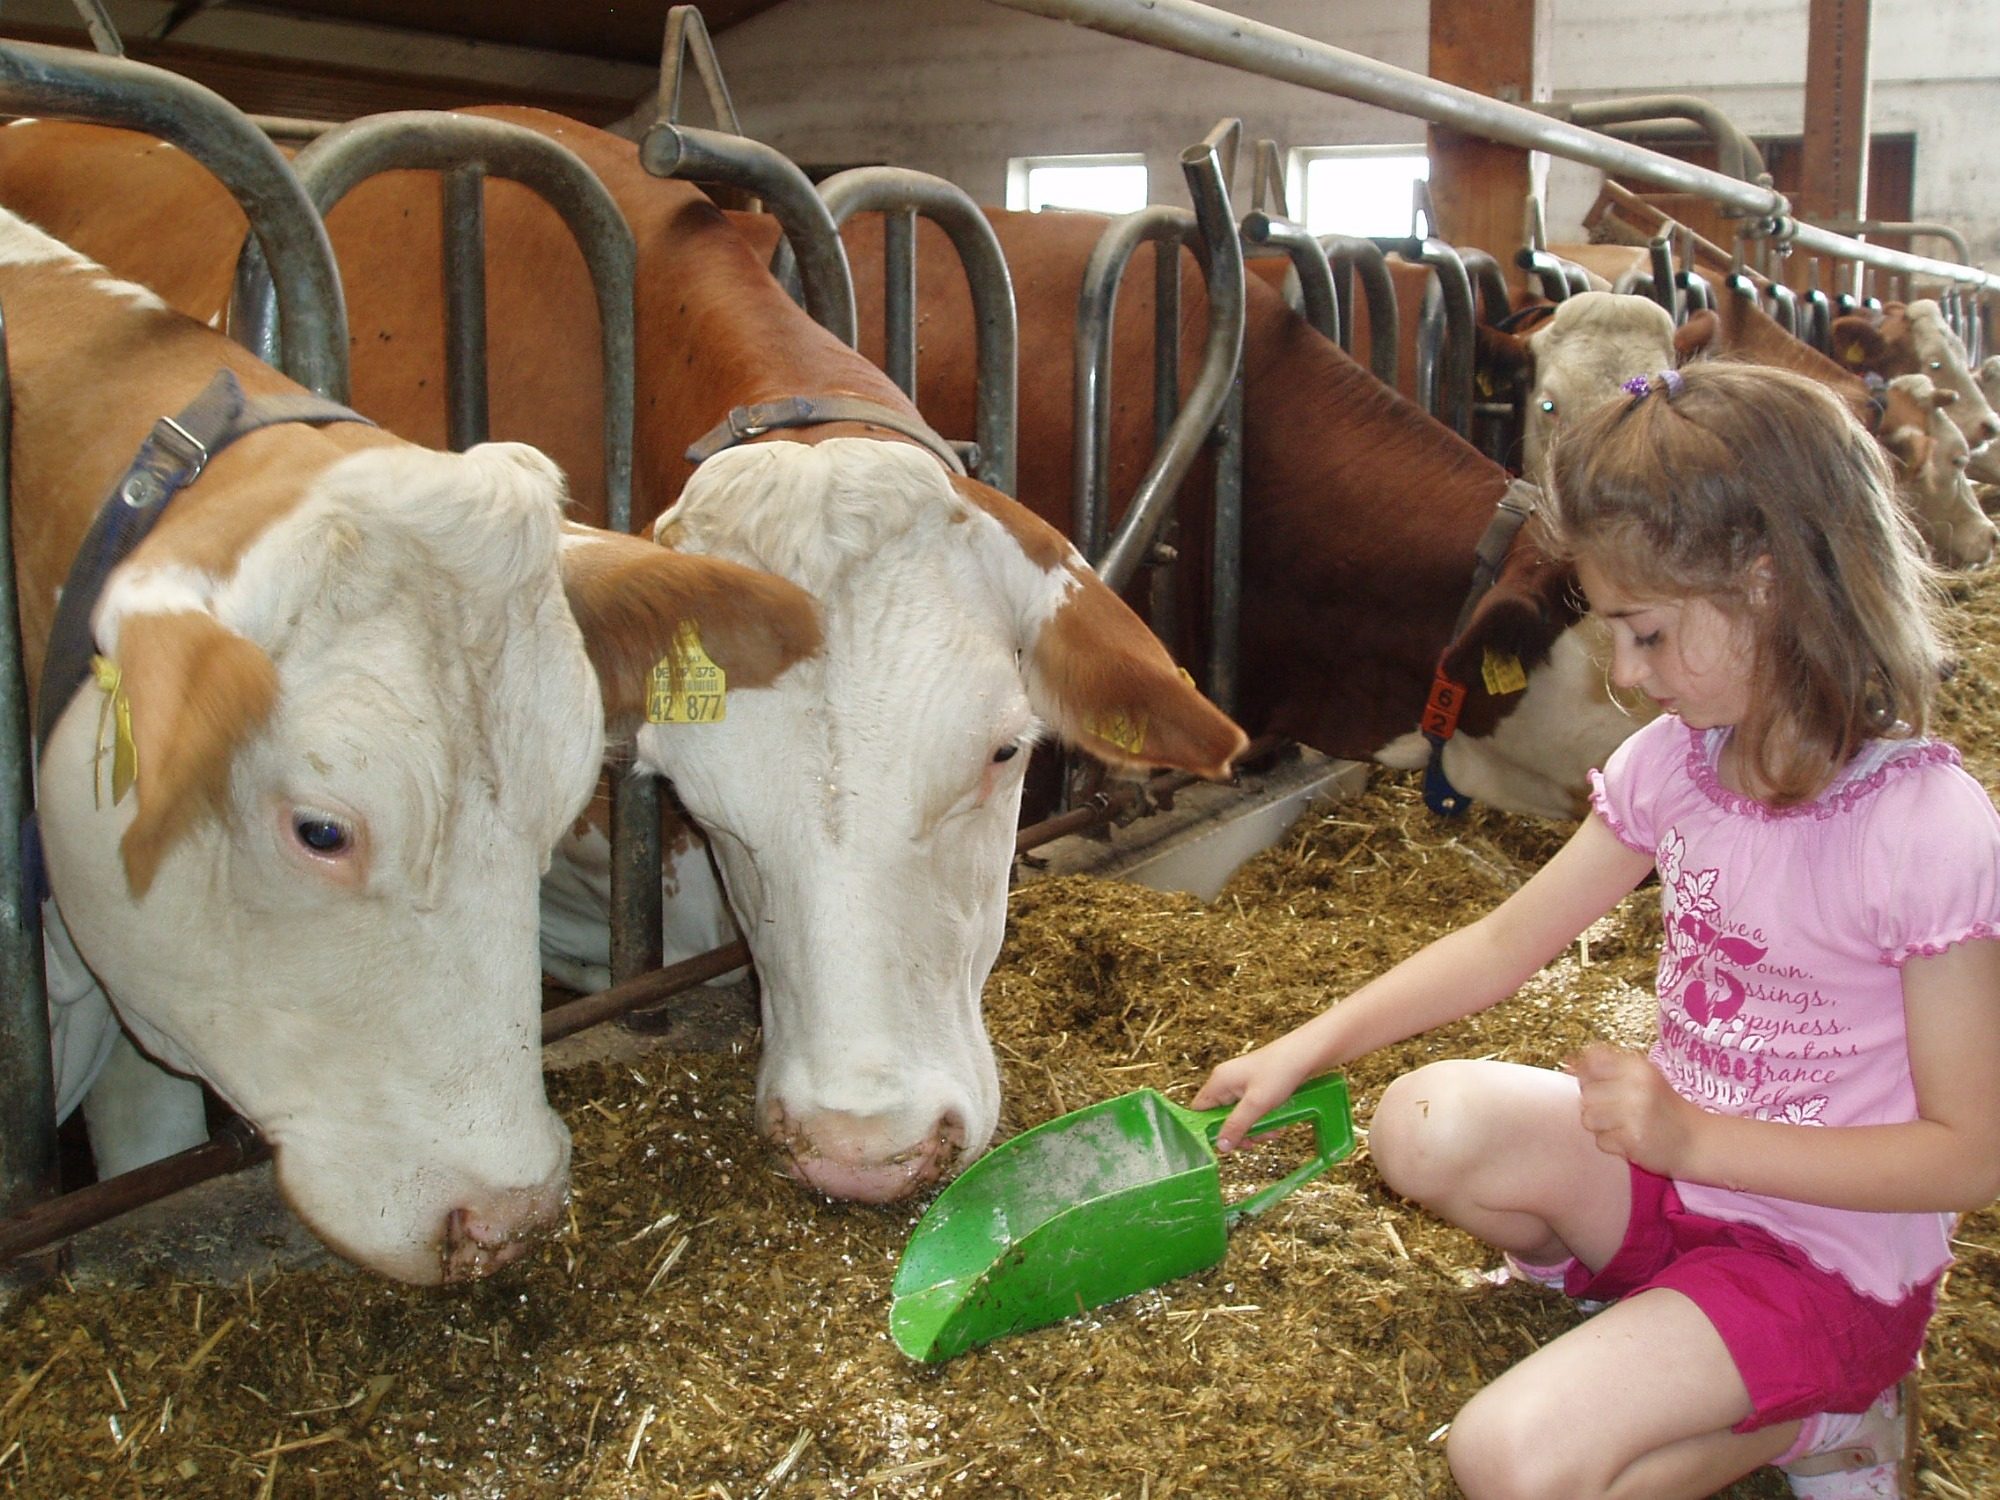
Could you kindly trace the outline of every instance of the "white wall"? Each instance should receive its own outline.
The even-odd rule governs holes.
[[[887,161],[947,176],[983,202],[1003,202],[1008,156],[1143,150],[1157,202],[1186,202],[1178,154],[1224,116],[1242,117],[1246,141],[1269,136],[1284,145],[1418,142],[1422,125],[1405,117],[975,0],[791,0],[720,35],[717,50],[745,129],[805,163]],[[1549,83],[1558,101],[1628,93],[1681,92],[1705,95],[1752,133],[1800,133],[1807,37],[1807,0],[1552,0]],[[1917,136],[1916,217],[1959,227],[1984,265],[2000,271],[2000,136],[2000,6],[1993,0],[1873,0],[1873,129]],[[1425,69],[1428,18],[1424,7],[1368,0],[1231,0],[1235,13],[1417,72]],[[1595,174],[1558,165],[1550,183],[1551,238],[1574,238],[1577,218],[1595,195]],[[1247,193],[1250,168],[1246,150],[1235,186]]]

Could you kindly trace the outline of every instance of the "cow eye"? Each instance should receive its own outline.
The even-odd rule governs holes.
[[[1928,368],[1933,371],[1938,371],[1942,369],[1943,361],[1939,359],[1929,362]]]
[[[309,851],[322,856],[337,855],[346,851],[350,843],[350,837],[346,828],[332,819],[301,814],[293,819],[293,831],[300,844]]]
[[[997,748],[992,757],[993,764],[1003,763],[1010,760],[1019,753],[1020,745],[1014,741]]]
[[[1546,414],[1552,416],[1556,410],[1556,404],[1554,400],[1546,398],[1539,403],[1542,411]]]

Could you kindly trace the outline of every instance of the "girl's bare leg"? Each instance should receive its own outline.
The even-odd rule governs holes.
[[[1677,1292],[1661,1289],[1627,1298],[1525,1359],[1472,1398],[1454,1421],[1447,1448],[1455,1477],[1470,1500],[1656,1500],[1704,1496],[1783,1453],[1798,1432],[1793,1421],[1741,1436],[1728,1430],[1752,1410],[1748,1394],[1720,1336],[1698,1308]],[[1577,1084],[1563,1073],[1496,1062],[1450,1061],[1431,1064],[1397,1080],[1385,1093],[1370,1128],[1370,1153],[1390,1187],[1469,1232],[1531,1263],[1550,1264],[1573,1255],[1595,1269],[1607,1264],[1624,1239],[1631,1205],[1629,1166],[1623,1158],[1602,1152],[1580,1122]]]
[[[1796,1421],[1740,1435],[1728,1430],[1751,1411],[1751,1400],[1721,1338],[1697,1306],[1676,1291],[1654,1288],[1619,1302],[1522,1361],[1474,1396],[1454,1419],[1447,1449],[1454,1476],[1469,1500],[1695,1500],[1779,1457],[1797,1434]]]
[[[1629,1166],[1623,1158],[1602,1152],[1581,1122],[1577,1083],[1565,1074],[1520,1065],[1485,1061],[1445,1061],[1425,1066],[1396,1080],[1385,1093],[1370,1126],[1369,1152],[1389,1187],[1454,1224],[1530,1263],[1549,1264],[1574,1255],[1593,1268],[1602,1268],[1622,1242],[1630,1212]]]

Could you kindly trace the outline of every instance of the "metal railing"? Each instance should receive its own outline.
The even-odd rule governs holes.
[[[1307,88],[1368,103],[1489,140],[1555,155],[1672,190],[1700,195],[1751,220],[1754,232],[1790,242],[1795,249],[1850,259],[1862,264],[1992,292],[2000,290],[2000,279],[1972,267],[1894,251],[1832,233],[1794,218],[1783,194],[1501,101],[1496,100],[1193,0],[991,0],[994,4],[1075,24]]]

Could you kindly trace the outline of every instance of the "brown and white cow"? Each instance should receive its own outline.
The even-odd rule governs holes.
[[[52,949],[89,966],[57,964],[54,1026],[63,1103],[72,1106],[115,1049],[104,991],[131,1035],[162,1063],[204,1080],[260,1129],[275,1151],[278,1183],[301,1218],[335,1250],[383,1274],[423,1283],[477,1276],[513,1258],[561,1213],[568,1184],[569,1133],[544,1100],[540,1071],[535,887],[551,846],[591,794],[603,750],[601,695],[565,592],[562,558],[625,559],[663,645],[689,619],[753,678],[782,668],[736,651],[737,625],[777,583],[618,537],[561,534],[562,479],[542,455],[512,443],[441,455],[351,422],[264,427],[219,451],[104,582],[88,623],[99,674],[41,712],[53,720],[37,770]],[[65,576],[89,525],[158,419],[176,415],[225,368],[253,399],[298,389],[225,339],[10,214],[0,211],[0,281],[12,378],[14,540],[28,682],[39,681]],[[142,1139],[106,1151],[109,1171],[151,1153]],[[585,576],[574,584],[581,615],[601,610]]]
[[[1953,392],[1955,399],[1949,414],[1974,450],[2000,436],[2000,419],[1971,366],[1963,343],[1947,322],[1939,303],[1931,299],[1887,303],[1878,318],[1855,313],[1834,320],[1830,333],[1835,357],[1848,368],[1888,379],[1904,375],[1925,375],[1937,389]]]
[[[1580,629],[1571,573],[1549,563],[1531,524],[1517,538],[1495,585],[1462,635],[1453,638],[1457,614],[1469,591],[1476,548],[1510,482],[1506,472],[1319,335],[1261,276],[1246,278],[1243,585],[1238,716],[1251,732],[1286,735],[1329,754],[1407,767],[1424,763],[1429,745],[1415,730],[1441,659],[1469,694],[1458,731],[1443,747],[1444,773],[1461,792],[1502,809],[1557,818],[1577,814],[1586,774],[1636,723],[1608,697],[1594,625]],[[1019,214],[987,210],[1012,274],[1020,315],[1019,491],[1024,502],[1056,524],[1068,525],[1071,505],[1073,322],[1084,268],[1108,221],[1089,214]],[[943,432],[974,431],[972,318],[968,294],[941,231],[919,225],[919,406]],[[1111,494],[1130,495],[1151,459],[1151,363],[1152,277],[1127,276],[1113,327],[1114,414],[1108,449]],[[843,230],[852,257],[865,349],[880,331],[880,216],[858,215]],[[1187,614],[1205,613],[1206,521],[1196,507],[1181,530]],[[1187,381],[1199,361],[1207,298],[1185,255],[1182,302]],[[1181,654],[1196,655],[1202,626],[1189,620]],[[776,231],[736,215],[767,243]],[[1509,659],[1526,673],[1523,691]]]
[[[986,1144],[998,1120],[998,1075],[980,1016],[981,988],[1000,947],[1024,747],[1044,726],[1121,767],[1172,766],[1220,777],[1245,741],[1241,731],[1184,682],[1165,650],[1048,525],[993,490],[955,475],[896,428],[922,424],[888,378],[803,316],[699,190],[646,175],[630,143],[538,111],[496,111],[578,150],[618,199],[638,238],[640,266],[635,514],[645,522],[677,498],[660,535],[679,550],[756,564],[805,587],[818,608],[824,647],[761,689],[728,691],[723,722],[637,729],[640,762],[666,776],[710,839],[759,971],[764,1020],[758,1120],[805,1182],[840,1196],[880,1200],[905,1193]],[[64,218],[124,271],[210,312],[224,296],[241,222],[176,154],[136,136],[50,125],[0,130],[0,200]],[[493,430],[537,441],[569,471],[585,511],[602,504],[597,322],[582,261],[554,214],[512,183],[492,182],[487,205]],[[349,299],[355,405],[421,440],[443,440],[441,293],[411,266],[437,264],[436,180],[397,173],[359,187],[329,217]],[[846,421],[775,433],[692,467],[683,452],[736,406],[795,395],[870,400],[887,425]]]

